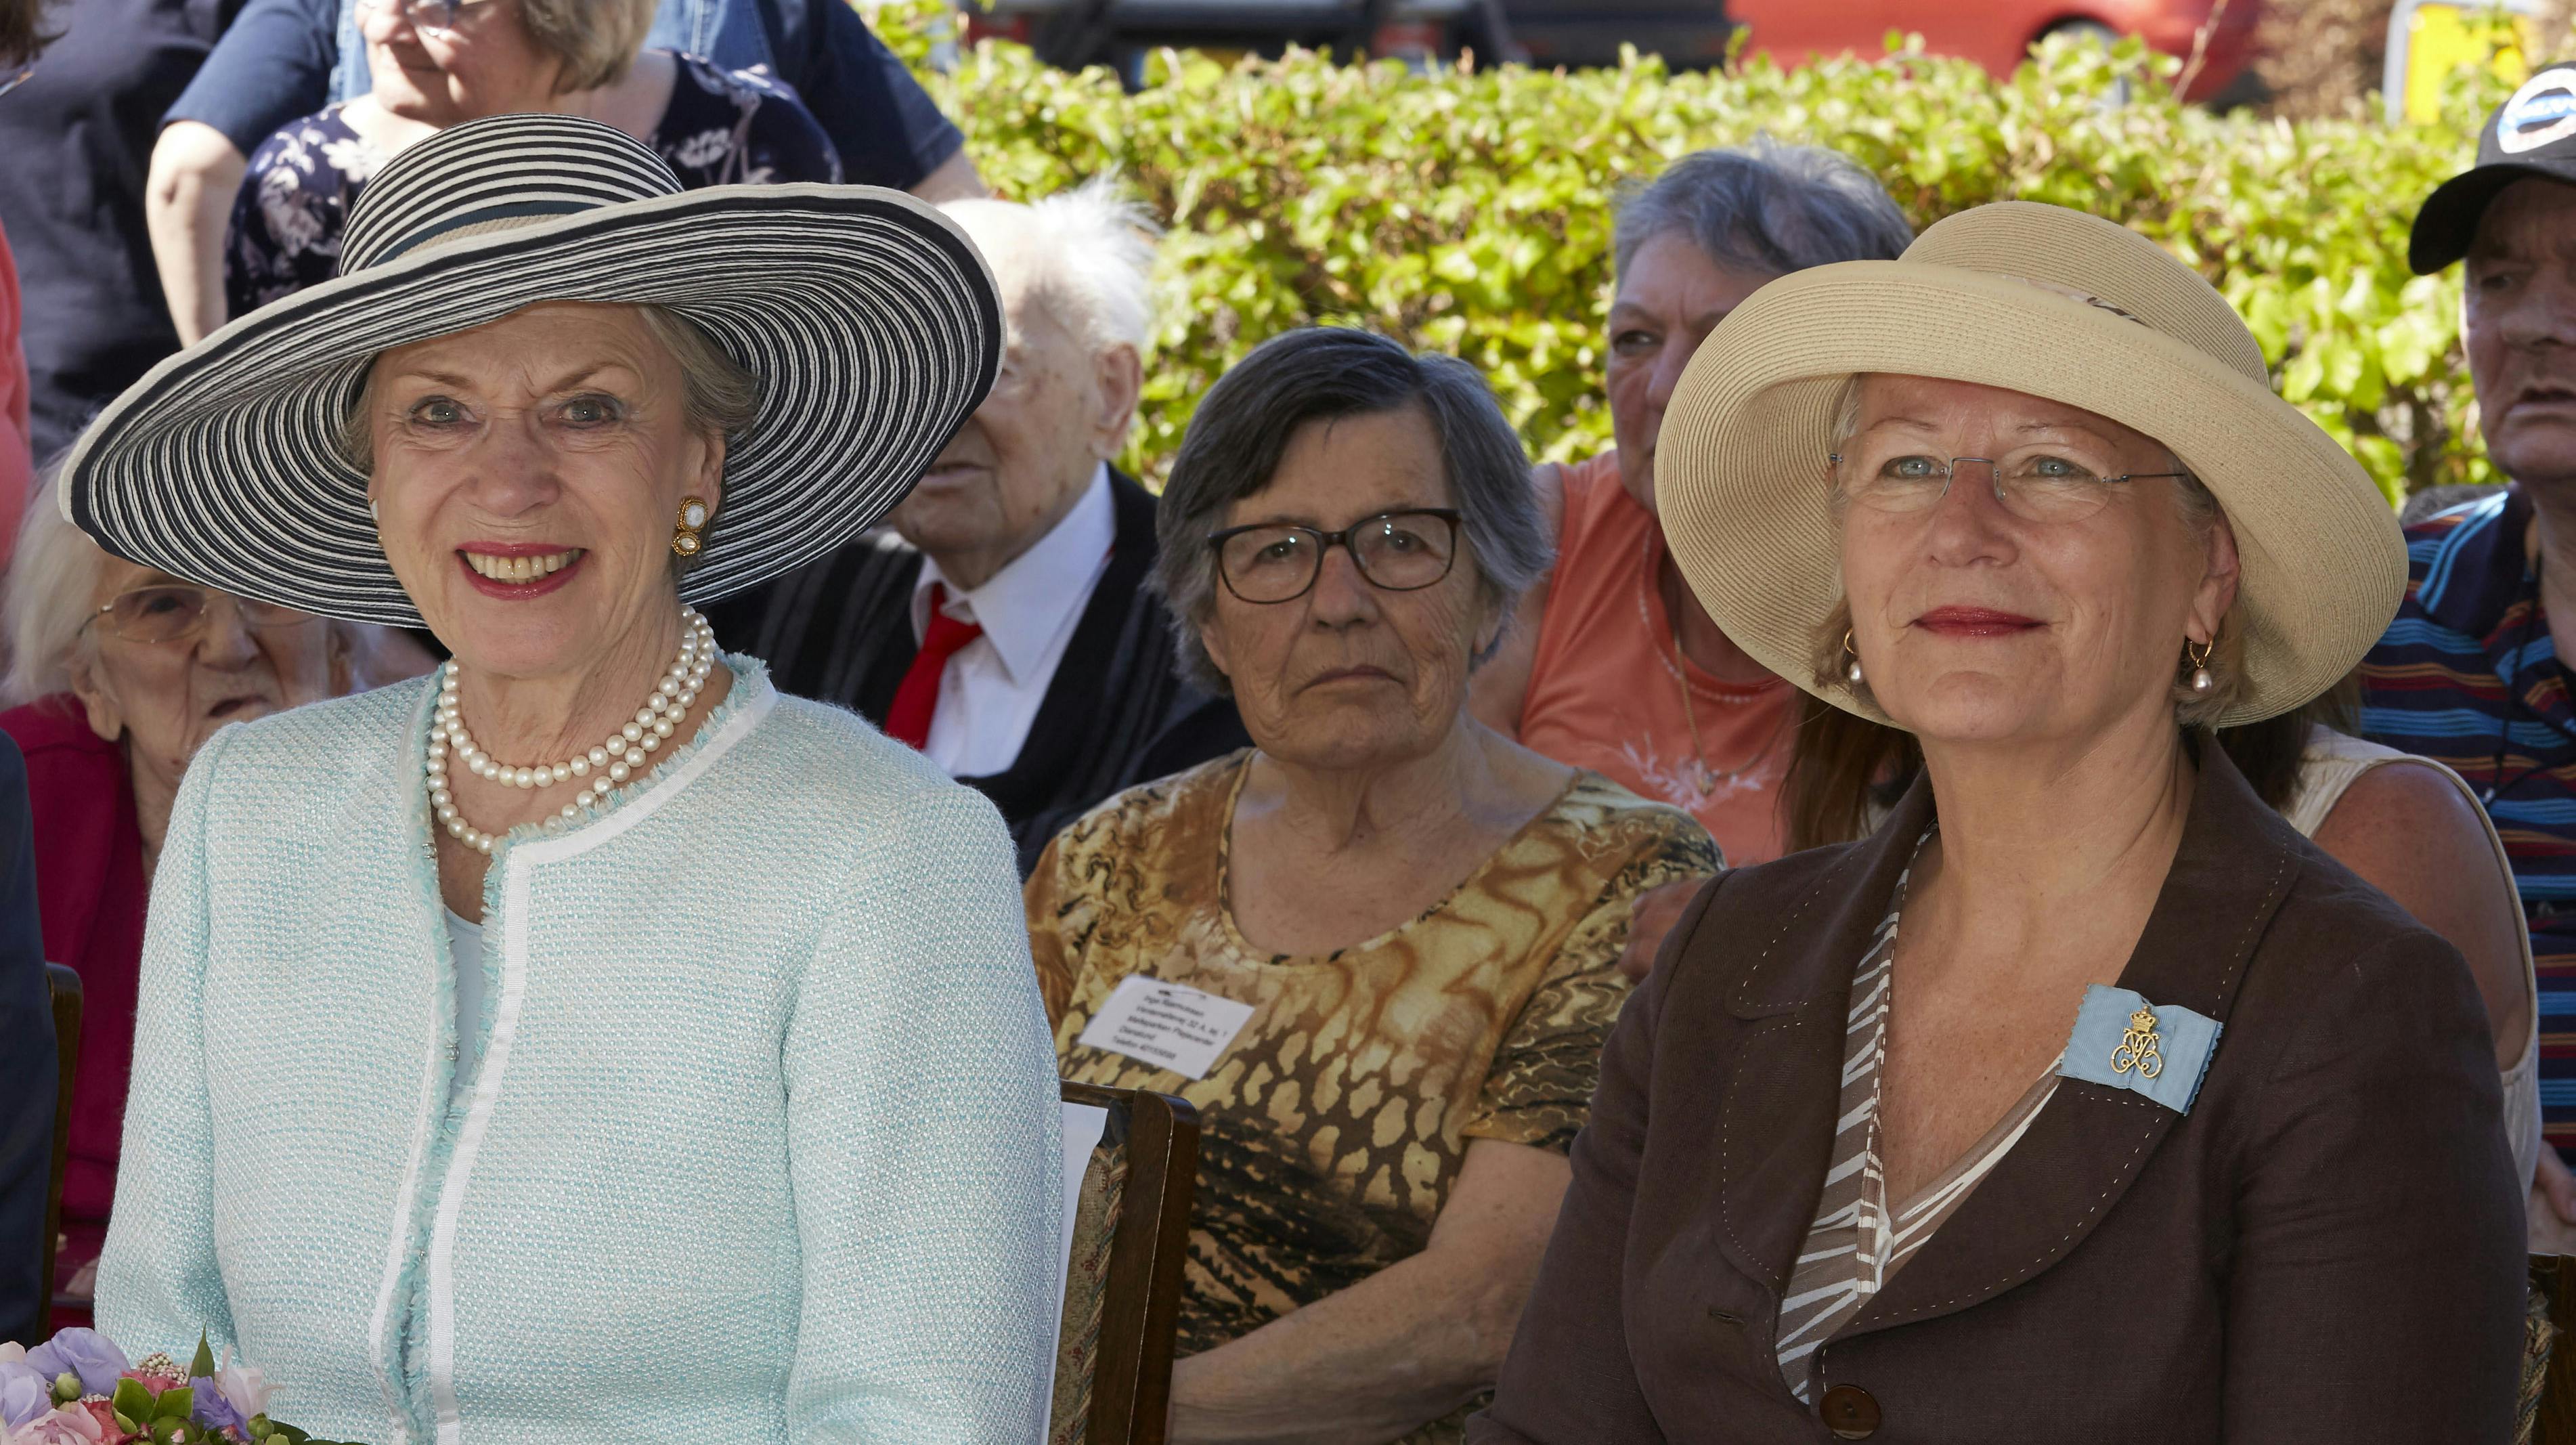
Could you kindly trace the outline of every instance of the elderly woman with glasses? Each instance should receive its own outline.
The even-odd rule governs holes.
[[[147,899],[176,795],[189,761],[215,730],[388,679],[411,649],[370,629],[216,591],[107,554],[62,517],[49,490],[30,509],[0,605],[12,665],[0,686],[0,725],[27,758],[45,954],[82,975],[88,1019],[74,1098],[59,1274],[69,1295],[87,1296],[113,1197]]]
[[[1067,1077],[1178,1093],[1197,1106],[1205,1131],[1173,1389],[1176,1439],[1455,1440],[1467,1404],[1490,1387],[1568,1176],[1564,1153],[1585,1115],[1600,1046],[1628,991],[1615,965],[1638,892],[1718,868],[1715,846],[1688,816],[1536,754],[1484,727],[1466,709],[1468,678],[1506,629],[1517,595],[1547,563],[1547,543],[1518,441],[1473,370],[1355,330],[1328,328],[1274,338],[1225,375],[1197,410],[1159,506],[1160,581],[1182,623],[1181,661],[1197,680],[1235,699],[1255,748],[1112,798],[1054,839],[1025,887],[1031,938]]]
[[[1915,735],[1923,772],[1870,838],[1732,872],[1699,893],[1613,1037],[1556,1236],[1478,1442],[2014,1441],[2509,1440],[2523,1327],[2523,1220],[2485,1008],[2461,953],[2297,832],[2252,790],[2211,731],[2297,709],[2350,671],[2394,612],[2407,572],[2397,525],[2365,471],[2271,388],[2261,348],[2200,276],[2133,231],[2059,207],[2006,201],[1944,219],[1894,262],[1850,262],[1775,281],[1720,323],[1683,377],[1665,426],[1656,490],[1685,577],[1728,634],[1813,696]]]

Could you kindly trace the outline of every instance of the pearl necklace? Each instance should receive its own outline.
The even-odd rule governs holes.
[[[486,855],[496,843],[495,836],[475,828],[457,809],[447,779],[451,746],[465,771],[505,786],[526,789],[547,787],[598,774],[557,816],[569,822],[642,769],[649,755],[670,739],[698,697],[713,666],[715,651],[711,626],[693,607],[681,609],[681,638],[676,659],[635,716],[597,746],[564,762],[519,766],[498,762],[476,745],[462,718],[458,669],[453,659],[443,666],[440,694],[425,750],[424,769],[434,814],[450,836]]]

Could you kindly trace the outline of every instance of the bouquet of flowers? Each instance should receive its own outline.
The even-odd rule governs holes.
[[[59,1331],[33,1351],[13,1343],[0,1345],[0,1445],[283,1445],[318,1445],[305,1432],[270,1419],[265,1412],[271,1389],[258,1369],[233,1362],[230,1350],[219,1368],[204,1337],[185,1372],[166,1354],[155,1353],[135,1363],[102,1334],[78,1328]]]

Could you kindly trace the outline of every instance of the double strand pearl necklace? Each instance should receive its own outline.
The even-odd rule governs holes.
[[[458,810],[447,781],[451,747],[465,770],[508,787],[535,789],[579,779],[592,779],[571,803],[560,809],[559,820],[571,821],[642,769],[649,755],[671,738],[701,692],[715,660],[712,628],[694,608],[681,609],[681,638],[676,659],[635,716],[597,746],[564,762],[519,766],[498,762],[476,745],[462,718],[458,669],[453,659],[443,666],[440,695],[425,749],[424,769],[434,814],[450,836],[486,855],[496,843],[495,836],[475,828]]]

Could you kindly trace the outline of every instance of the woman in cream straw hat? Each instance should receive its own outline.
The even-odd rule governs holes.
[[[342,276],[238,320],[151,373],[93,423],[66,465],[65,509],[110,552],[234,594],[335,617],[429,627],[455,658],[432,678],[227,728],[203,746],[181,787],[158,870],[121,1179],[97,1290],[101,1327],[133,1349],[181,1349],[203,1328],[280,1383],[280,1411],[315,1432],[376,1442],[1027,1440],[1044,1424],[1056,1282],[1056,1084],[1005,832],[990,806],[847,714],[777,695],[756,661],[721,653],[693,607],[823,553],[884,515],[987,391],[1003,339],[993,284],[972,247],[937,213],[892,191],[815,184],[681,190],[656,155],[608,126],[548,115],[461,124],[402,154],[371,183],[348,232]]]
[[[2406,571],[2395,519],[2351,458],[2270,392],[2260,350],[2218,294],[2155,245],[2113,224],[2054,207],[2005,202],[1931,227],[1898,261],[1825,266],[1765,286],[1703,344],[1667,413],[1658,502],[1682,570],[1716,621],[1753,656],[1831,703],[1914,732],[1925,773],[1872,838],[1725,875],[1697,898],[1611,1040],[1563,1215],[1480,1441],[1763,1441],[1872,1436],[1928,1441],[2505,1440],[2511,1427],[2522,1320],[2522,1224],[2483,1007],[2459,955],[2258,802],[2205,729],[2297,707],[2356,663],[2394,610]]]

